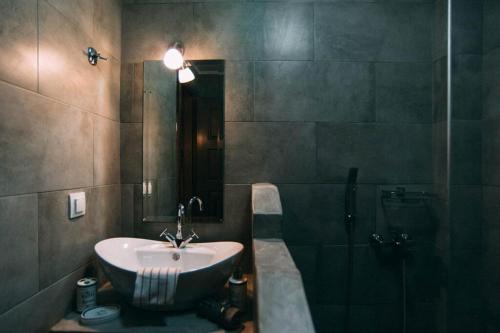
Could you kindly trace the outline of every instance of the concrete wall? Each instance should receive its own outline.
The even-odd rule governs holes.
[[[117,1],[7,0],[0,2],[0,42],[6,51],[0,62],[0,253],[0,330],[8,332],[46,332],[72,304],[76,281],[84,274],[93,253],[93,246],[97,241],[120,233],[120,157],[119,88],[121,45],[121,3]],[[76,220],[68,220],[67,194],[76,191],[85,191],[87,196],[87,215]],[[94,67],[89,65],[83,50],[92,45],[110,59]]]
[[[156,238],[166,224],[140,224],[142,168],[142,139],[141,88],[132,78],[142,76],[140,64],[145,60],[161,60],[169,43],[176,39],[185,42],[187,59],[226,59],[225,162],[225,223],[195,226],[203,240],[228,239],[243,241],[248,247],[250,239],[250,183],[271,182],[278,185],[283,201],[285,238],[303,276],[308,296],[318,329],[327,331],[343,322],[345,303],[342,290],[345,283],[346,235],[343,222],[344,184],[349,166],[359,166],[359,191],[360,203],[355,252],[355,306],[353,322],[357,331],[399,330],[401,321],[399,267],[396,262],[383,266],[367,243],[369,234],[374,231],[387,234],[385,218],[380,203],[380,190],[403,185],[410,189],[431,189],[433,181],[433,47],[442,43],[434,34],[435,16],[434,1],[313,1],[295,2],[281,1],[130,1],[123,8],[121,137],[122,141],[122,172],[124,216],[137,236]],[[435,292],[438,287],[428,288],[435,266],[426,265],[430,261],[439,263],[432,244],[416,254],[416,262],[410,267],[413,309],[409,319],[410,325],[421,330],[434,327]],[[420,212],[413,212],[411,224],[418,227]],[[435,236],[431,229],[417,241],[422,242]]]

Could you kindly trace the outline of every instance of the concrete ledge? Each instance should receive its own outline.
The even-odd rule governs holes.
[[[256,327],[259,333],[290,332],[305,333],[315,332],[313,323],[305,293],[301,276],[283,240],[279,239],[253,239],[255,285]]]
[[[275,185],[267,183],[252,184],[252,232],[253,238],[283,238],[282,225],[282,207],[278,190]]]
[[[268,183],[257,183],[252,185],[252,213],[255,215],[259,214],[270,215],[282,215],[282,208],[279,193],[277,188],[275,185]]]

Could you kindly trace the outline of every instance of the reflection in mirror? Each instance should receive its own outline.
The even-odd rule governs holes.
[[[144,61],[143,138],[143,221],[172,222],[176,220],[177,206],[180,202],[186,205],[191,197],[198,196],[203,200],[203,211],[199,211],[197,206],[192,208],[193,222],[221,222],[223,217],[224,102],[224,61],[220,60],[189,61],[196,79],[188,83],[179,84],[176,71],[168,70],[161,61]]]

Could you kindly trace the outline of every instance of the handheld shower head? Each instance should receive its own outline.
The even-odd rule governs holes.
[[[350,168],[348,174],[347,182],[345,192],[345,210],[344,219],[345,223],[349,225],[353,224],[355,220],[356,210],[356,184],[357,180],[358,168]]]

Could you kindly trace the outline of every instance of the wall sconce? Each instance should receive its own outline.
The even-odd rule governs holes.
[[[179,69],[183,66],[184,60],[183,56],[184,52],[184,48],[182,43],[180,42],[174,42],[169,48],[166,52],[163,59],[165,66],[170,69],[175,70]]]
[[[195,79],[195,78],[194,74],[189,67],[191,65],[187,62],[184,62],[184,63],[181,69],[179,69],[178,74],[178,79],[180,83],[186,83],[191,81]]]
[[[101,54],[97,52],[97,50],[92,47],[88,47],[87,50],[87,57],[90,64],[95,66],[97,64],[98,60],[98,59],[107,60],[107,58],[101,56]]]

